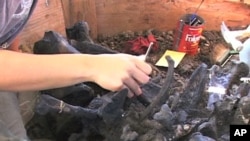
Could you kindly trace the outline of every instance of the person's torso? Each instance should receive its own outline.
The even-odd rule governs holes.
[[[21,30],[27,21],[34,6],[37,0],[1,0],[0,3],[0,47],[3,48],[7,48],[11,42]]]

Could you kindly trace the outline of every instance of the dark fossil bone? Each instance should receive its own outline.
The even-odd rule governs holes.
[[[97,44],[94,44],[86,41],[78,42],[80,41],[70,40],[70,44],[80,52],[82,53],[89,54],[102,54],[107,53],[105,54],[110,54],[119,53],[115,51],[110,49]]]
[[[158,95],[154,98],[152,102],[145,110],[145,111],[142,112],[140,119],[145,119],[149,115],[153,108],[157,107],[163,104],[168,99],[169,95],[168,90],[169,92],[169,88],[171,84],[173,78],[174,68],[174,62],[170,56],[166,56],[167,61],[169,65],[168,70],[167,76],[163,86],[160,91]]]
[[[94,90],[89,86],[83,83],[79,83],[81,84],[72,85],[74,86],[69,86],[61,88],[58,88],[46,90],[40,91],[43,93],[48,94],[58,99],[62,99],[67,96],[74,93],[81,93],[85,95],[95,96],[94,95]]]
[[[94,119],[98,118],[97,110],[84,108],[79,106],[73,106],[66,103],[51,96],[43,94],[43,95],[40,96],[38,100],[35,108],[35,112],[36,112],[41,115],[44,115],[48,113],[59,113],[57,114],[64,113],[68,113],[73,114],[78,117],[84,117],[88,119]]]
[[[203,63],[192,73],[192,74],[189,80],[189,82],[183,93],[184,94],[181,94],[179,102],[176,108],[179,109],[185,110],[187,112],[191,109],[195,109],[201,101],[202,95],[204,91],[206,83],[207,83],[208,76],[207,73],[207,65]]]
[[[66,28],[66,32],[69,43],[79,51],[82,53],[93,54],[110,53],[117,53],[117,52],[106,47],[104,47],[95,43],[94,42],[89,35],[90,31],[88,23],[84,21],[82,21],[75,23],[72,27]]]
[[[68,40],[58,33],[54,31],[47,31],[49,32],[45,32],[44,36],[41,40],[37,41],[34,45],[33,52],[36,54],[63,54],[68,53],[66,54],[76,53],[95,54],[102,54],[106,53],[111,54],[117,53],[116,51],[109,49],[100,45],[96,44],[86,41],[82,41],[70,40],[68,43]]]
[[[60,34],[54,31],[49,31],[45,32],[44,36],[41,40],[37,41],[34,45],[33,52],[36,54],[52,54],[69,53],[80,53],[80,52],[70,45],[66,39]]]
[[[35,111],[40,114],[44,115],[51,112],[52,113],[66,113],[79,117],[87,118],[93,120],[99,117],[103,119],[107,124],[114,123],[117,118],[121,117],[123,110],[124,103],[127,96],[128,91],[129,90],[125,89],[116,93],[112,92],[109,93],[99,98],[98,97],[92,100],[90,104],[86,107],[74,106],[64,102],[64,101],[60,100],[48,95],[44,94],[40,96],[36,105]]]
[[[82,83],[71,86],[59,88],[46,90],[45,90],[40,93],[42,93],[50,95],[58,99],[62,100],[67,103],[71,105],[77,106],[81,106],[84,107],[88,105],[96,96],[93,89],[90,87]]]
[[[75,23],[72,27],[66,28],[66,34],[68,39],[71,40],[72,40],[72,39],[80,42],[85,41],[92,43],[94,43],[92,39],[91,39],[89,34],[90,32],[89,26],[87,22],[83,21],[82,21]]]
[[[104,100],[105,98],[105,103],[99,108],[98,113],[99,116],[102,117],[103,121],[108,125],[113,124],[118,120],[116,119],[122,118],[122,114],[124,113],[123,107],[128,93],[128,91],[127,89],[123,89],[115,94],[112,93],[104,95],[103,98]],[[111,95],[111,97],[108,96]]]

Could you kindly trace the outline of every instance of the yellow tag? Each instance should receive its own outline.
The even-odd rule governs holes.
[[[159,59],[155,65],[157,66],[168,67],[168,65],[167,61],[165,57],[168,55],[174,60],[175,64],[174,68],[175,67],[176,68],[181,61],[185,55],[187,53],[181,52],[179,52],[170,50],[166,50],[163,56]]]

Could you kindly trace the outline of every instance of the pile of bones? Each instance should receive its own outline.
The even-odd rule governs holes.
[[[249,69],[247,65],[243,63],[235,61],[228,62],[228,67],[222,68],[216,65],[209,66],[204,63],[200,63],[198,67],[193,71],[187,83],[182,85],[184,87],[182,91],[177,91],[173,86],[177,83],[173,59],[168,55],[166,59],[170,67],[161,70],[165,75],[161,73],[154,73],[151,80],[146,84],[142,85],[143,96],[131,98],[127,98],[128,90],[126,89],[116,92],[111,92],[100,87],[94,83],[88,82],[79,84],[72,86],[42,91],[35,108],[35,114],[31,121],[26,126],[30,139],[47,139],[59,141],[216,141],[229,141],[229,128],[231,124],[249,124],[249,119],[250,107],[249,84],[240,82],[240,78],[248,75]],[[96,43],[89,37],[89,29],[86,22],[78,22],[72,28],[66,28],[67,38],[54,31],[45,32],[44,37],[35,43],[33,50],[35,54],[85,53],[86,54],[101,54],[103,53],[114,54],[119,52]],[[216,90],[209,91],[212,88]],[[218,91],[222,89],[222,92]]]

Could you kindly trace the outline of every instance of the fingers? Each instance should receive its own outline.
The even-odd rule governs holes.
[[[128,88],[128,93],[127,97],[130,98],[134,97],[135,93],[131,91],[128,87],[124,85],[122,89],[126,88],[127,90]]]
[[[124,81],[124,85],[126,85],[130,90],[136,94],[140,94],[141,93],[141,89],[138,83],[139,82],[135,82],[137,81],[131,77],[125,80]]]
[[[128,98],[133,98],[135,95],[133,91],[132,93],[132,91],[128,89],[129,90],[128,93]]]
[[[101,56],[103,57],[101,61],[104,63],[99,66],[102,69],[101,74],[97,75],[93,79],[96,83],[105,88],[112,91],[117,91],[122,89],[122,88],[126,87],[130,90],[128,96],[128,97],[132,97],[135,95],[139,95],[143,92],[142,91],[139,85],[147,83],[150,79],[149,74],[151,74],[152,70],[151,66],[142,60],[141,60],[136,56],[124,54],[117,54],[115,55],[106,55]],[[109,66],[112,65],[112,67],[106,67]],[[112,80],[114,81],[109,81]]]
[[[147,83],[149,81],[150,77],[146,74],[140,70],[139,69],[135,69],[133,73],[132,72],[132,76],[138,83],[143,84]]]
[[[151,74],[152,70],[152,67],[144,61],[142,60],[138,57],[136,57],[134,56],[133,60],[135,63],[138,69],[139,69],[144,72],[144,73],[148,75]]]
[[[144,84],[148,82],[150,78],[149,76],[140,70],[139,69],[135,69],[131,75],[131,76],[124,80],[124,86],[125,84],[127,88],[128,87],[131,91],[129,92],[129,96],[127,97],[131,97],[129,98],[133,97],[134,93],[135,95],[139,95],[142,94],[142,91],[140,87],[141,84]]]
[[[139,95],[143,92],[142,91],[140,87],[141,84],[144,84],[148,82],[150,78],[149,75],[150,73],[151,75],[152,70],[151,66],[139,58],[134,56],[133,57],[133,62],[135,63],[135,67],[133,69],[130,73],[130,78],[125,80],[125,84],[131,91],[129,93],[129,97],[133,96],[134,94]]]

